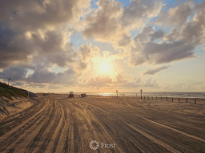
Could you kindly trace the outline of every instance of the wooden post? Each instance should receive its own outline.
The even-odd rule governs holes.
[[[161,96],[161,100],[162,102],[162,98]]]
[[[186,97],[186,101],[187,103],[187,99]]]
[[[149,97],[148,95],[148,99],[149,101]]]
[[[196,103],[196,98],[195,100],[195,105]]]
[[[142,89],[140,90],[141,94],[141,101],[142,99]]]
[[[178,99],[180,103],[180,98],[178,98]]]
[[[144,99],[145,101],[145,97],[144,95]]]
[[[172,101],[173,103],[173,99],[172,97]]]
[[[157,97],[156,95],[156,99],[157,101]]]

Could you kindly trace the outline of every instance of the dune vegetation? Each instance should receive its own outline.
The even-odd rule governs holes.
[[[12,99],[12,96],[25,97],[27,97],[27,95],[25,94],[23,89],[17,88],[12,86],[6,85],[8,84],[2,83],[0,81],[0,97],[4,96],[5,97],[10,98],[8,99]]]

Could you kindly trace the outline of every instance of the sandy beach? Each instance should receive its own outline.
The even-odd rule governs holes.
[[[129,152],[133,153],[140,152],[155,152],[159,153],[170,152],[205,152],[205,103],[194,104],[193,102],[176,102],[156,100],[151,101],[136,99],[135,97],[115,98],[98,98],[94,97],[78,98],[73,98],[69,99],[66,95],[47,95],[33,98],[36,102],[28,108],[9,116],[5,117],[0,123],[0,152],[14,152],[18,153],[23,152],[51,152],[55,153],[78,152],[117,152]]]

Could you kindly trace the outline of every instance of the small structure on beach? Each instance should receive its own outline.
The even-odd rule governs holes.
[[[68,98],[74,98],[74,93],[71,91],[69,94]]]
[[[82,93],[81,96],[82,97],[86,97],[86,93]]]

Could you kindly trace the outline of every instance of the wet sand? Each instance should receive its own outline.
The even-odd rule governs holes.
[[[52,153],[93,152],[129,152],[133,153],[142,152],[155,152],[159,153],[170,152],[205,152],[205,103],[195,104],[192,102],[187,102],[156,101],[140,100],[133,97],[119,98],[98,98],[94,97],[78,98],[68,98],[64,96],[48,95],[50,96],[42,96],[34,98],[37,102],[35,104],[21,112],[7,117],[0,122],[0,152],[45,152]],[[96,148],[96,140],[100,144]],[[91,140],[94,143],[90,147]]]

